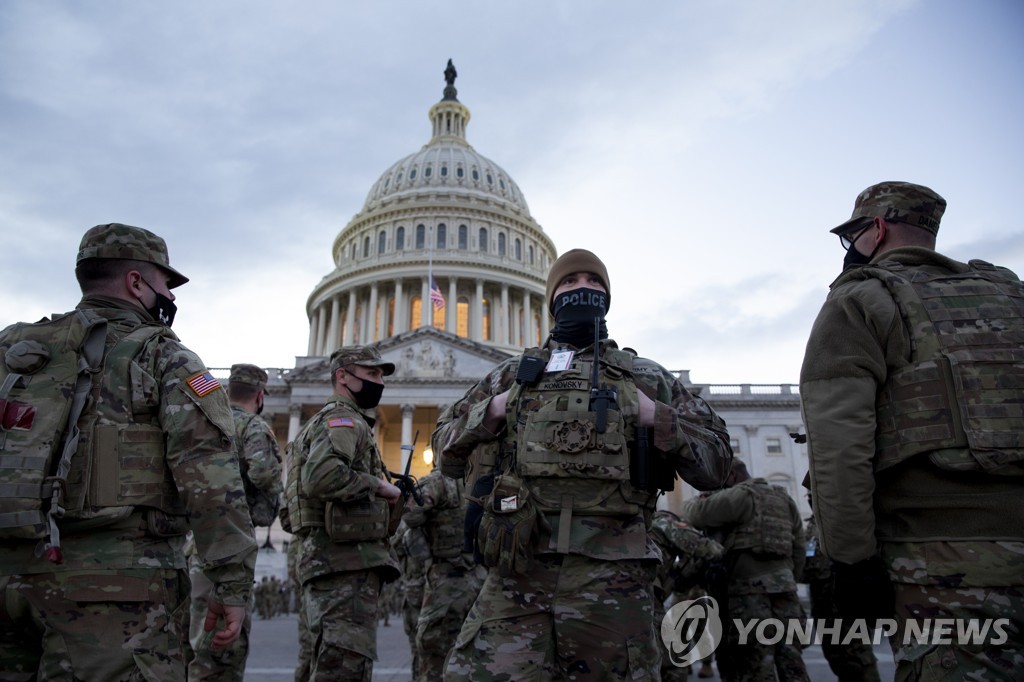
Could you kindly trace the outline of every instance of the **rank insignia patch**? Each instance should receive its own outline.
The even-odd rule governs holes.
[[[341,417],[327,419],[327,426],[330,428],[341,427],[345,427],[354,428],[354,423],[351,418]]]
[[[213,377],[209,371],[204,371],[193,376],[185,381],[197,396],[202,397],[221,387],[219,381]]]

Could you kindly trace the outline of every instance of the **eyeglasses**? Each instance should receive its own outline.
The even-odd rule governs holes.
[[[847,252],[859,238],[862,235],[872,226],[868,225],[855,232],[849,232],[838,235],[842,246]]]

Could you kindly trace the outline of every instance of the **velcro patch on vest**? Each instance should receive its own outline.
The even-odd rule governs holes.
[[[582,379],[565,379],[561,380],[543,381],[538,385],[537,389],[543,391],[587,390],[589,389],[589,381]]]
[[[197,396],[202,397],[209,394],[215,390],[222,388],[219,382],[208,370],[197,374],[186,380],[186,383]]]
[[[334,418],[327,419],[327,426],[330,428],[343,427],[354,428],[355,424],[351,418],[343,417],[338,417]]]

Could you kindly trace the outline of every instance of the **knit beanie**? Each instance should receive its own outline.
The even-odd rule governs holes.
[[[563,254],[554,262],[548,274],[546,290],[550,313],[554,314],[552,309],[554,293],[563,278],[575,272],[588,272],[597,275],[606,289],[608,308],[610,308],[610,283],[606,267],[596,255],[586,249],[573,249]]]

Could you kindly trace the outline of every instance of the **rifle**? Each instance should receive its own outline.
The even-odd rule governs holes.
[[[596,413],[595,426],[596,433],[602,433],[606,432],[607,414],[608,409],[618,409],[617,402],[617,390],[613,387],[609,387],[605,384],[599,386],[600,358],[600,318],[595,318],[594,360],[592,369],[590,403],[589,409]]]
[[[423,501],[418,489],[416,480],[410,473],[413,452],[418,435],[418,430],[414,436],[412,445],[402,445],[401,450],[409,453],[403,474],[393,473],[385,468],[388,478],[401,490],[401,496],[395,503],[389,515],[388,530],[389,537],[395,533],[403,515],[407,499],[412,496],[416,503],[422,507]]]

